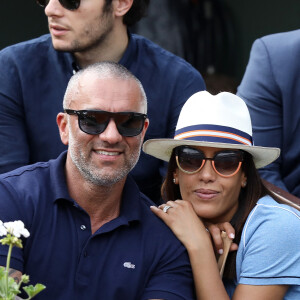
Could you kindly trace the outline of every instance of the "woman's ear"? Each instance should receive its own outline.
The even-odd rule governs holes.
[[[177,172],[177,170],[173,172],[173,183],[177,185],[179,182]]]
[[[61,139],[61,140],[64,145],[68,145],[69,137],[69,133],[68,122],[67,117],[65,113],[59,112],[61,113],[58,113],[56,121],[58,126]]]
[[[243,172],[241,180],[241,187],[244,188],[246,187],[247,183],[247,178],[245,174]]]

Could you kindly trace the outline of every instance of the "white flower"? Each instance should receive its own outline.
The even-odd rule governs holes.
[[[19,221],[9,222],[5,222],[4,225],[8,233],[15,236],[15,237],[20,238],[22,234],[26,239],[30,235],[28,230],[24,227],[24,223],[22,221],[18,220]]]
[[[7,235],[7,231],[5,227],[4,226],[3,222],[0,220],[0,236],[3,236]]]

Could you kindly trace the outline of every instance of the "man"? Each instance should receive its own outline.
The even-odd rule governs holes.
[[[134,76],[119,64],[105,62],[92,65],[76,74],[70,81],[64,99],[64,112],[58,113],[57,122],[62,142],[68,146],[68,151],[63,153],[56,159],[23,167],[0,176],[0,217],[1,221],[22,220],[30,232],[30,237],[24,241],[24,249],[14,249],[11,261],[11,268],[17,270],[14,275],[24,273],[30,276],[30,284],[41,283],[47,288],[35,299],[82,299],[193,299],[192,274],[185,249],[166,226],[151,213],[149,206],[153,203],[141,193],[134,181],[128,174],[137,162],[142,144],[148,125],[146,97],[141,84]],[[2,245],[0,249],[0,265],[5,263],[7,251]]]
[[[68,81],[74,72],[90,64],[101,61],[114,61],[123,65],[139,78],[145,89],[148,99],[148,115],[151,122],[145,139],[160,137],[172,137],[180,110],[185,101],[194,93],[205,88],[201,75],[184,60],[175,56],[142,37],[130,34],[127,28],[141,18],[149,0],[88,0],[84,1],[74,0],[37,0],[44,7],[48,19],[50,34],[39,38],[9,47],[0,52],[0,138],[1,142],[0,153],[0,172],[2,173],[24,165],[57,157],[66,148],[61,144],[54,119],[57,113],[63,109],[61,103]],[[132,173],[142,191],[158,203],[161,179],[165,169],[163,164],[158,160],[142,153],[140,160]]]
[[[300,143],[298,137],[300,133],[300,112],[299,108],[300,90],[300,30],[296,30],[288,32],[274,34],[263,37],[255,41],[252,48],[248,65],[241,84],[238,89],[238,95],[246,101],[250,111],[253,127],[253,135],[255,144],[268,147],[276,147],[281,148],[281,153],[280,158],[273,163],[261,170],[261,176],[274,184],[300,198],[300,166],[299,162],[300,150]]]

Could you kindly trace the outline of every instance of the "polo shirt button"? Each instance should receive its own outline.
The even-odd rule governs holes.
[[[86,228],[86,226],[85,225],[81,225],[80,228],[81,230],[85,230]]]

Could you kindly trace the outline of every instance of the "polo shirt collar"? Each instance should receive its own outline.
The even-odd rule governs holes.
[[[53,202],[55,202],[60,199],[65,199],[71,201],[71,198],[68,191],[67,186],[65,174],[65,166],[67,155],[67,150],[66,150],[59,155],[57,159],[49,161],[50,167],[50,171],[51,181],[53,196]]]
[[[125,217],[128,221],[141,220],[142,220],[142,208],[143,202],[144,200],[140,191],[136,183],[133,178],[129,175],[128,174],[125,184],[123,192],[120,213],[120,217]]]
[[[137,221],[142,220],[143,215],[142,211],[143,201],[145,201],[137,185],[132,177],[128,174],[125,184],[122,196],[122,199],[120,211],[120,215],[117,219],[124,224],[128,224],[132,221]],[[67,155],[67,151],[65,151],[56,159],[50,161],[50,171],[52,184],[53,198],[53,202],[60,200],[66,200],[74,204],[74,200],[70,196],[67,187],[65,173],[65,164]]]
[[[124,53],[119,63],[129,69],[130,66],[131,68],[134,64],[133,63],[134,58],[136,61],[136,54],[137,44],[136,39],[134,39],[132,34],[131,34],[129,30],[127,31],[128,35],[128,39],[129,39],[127,48]]]

